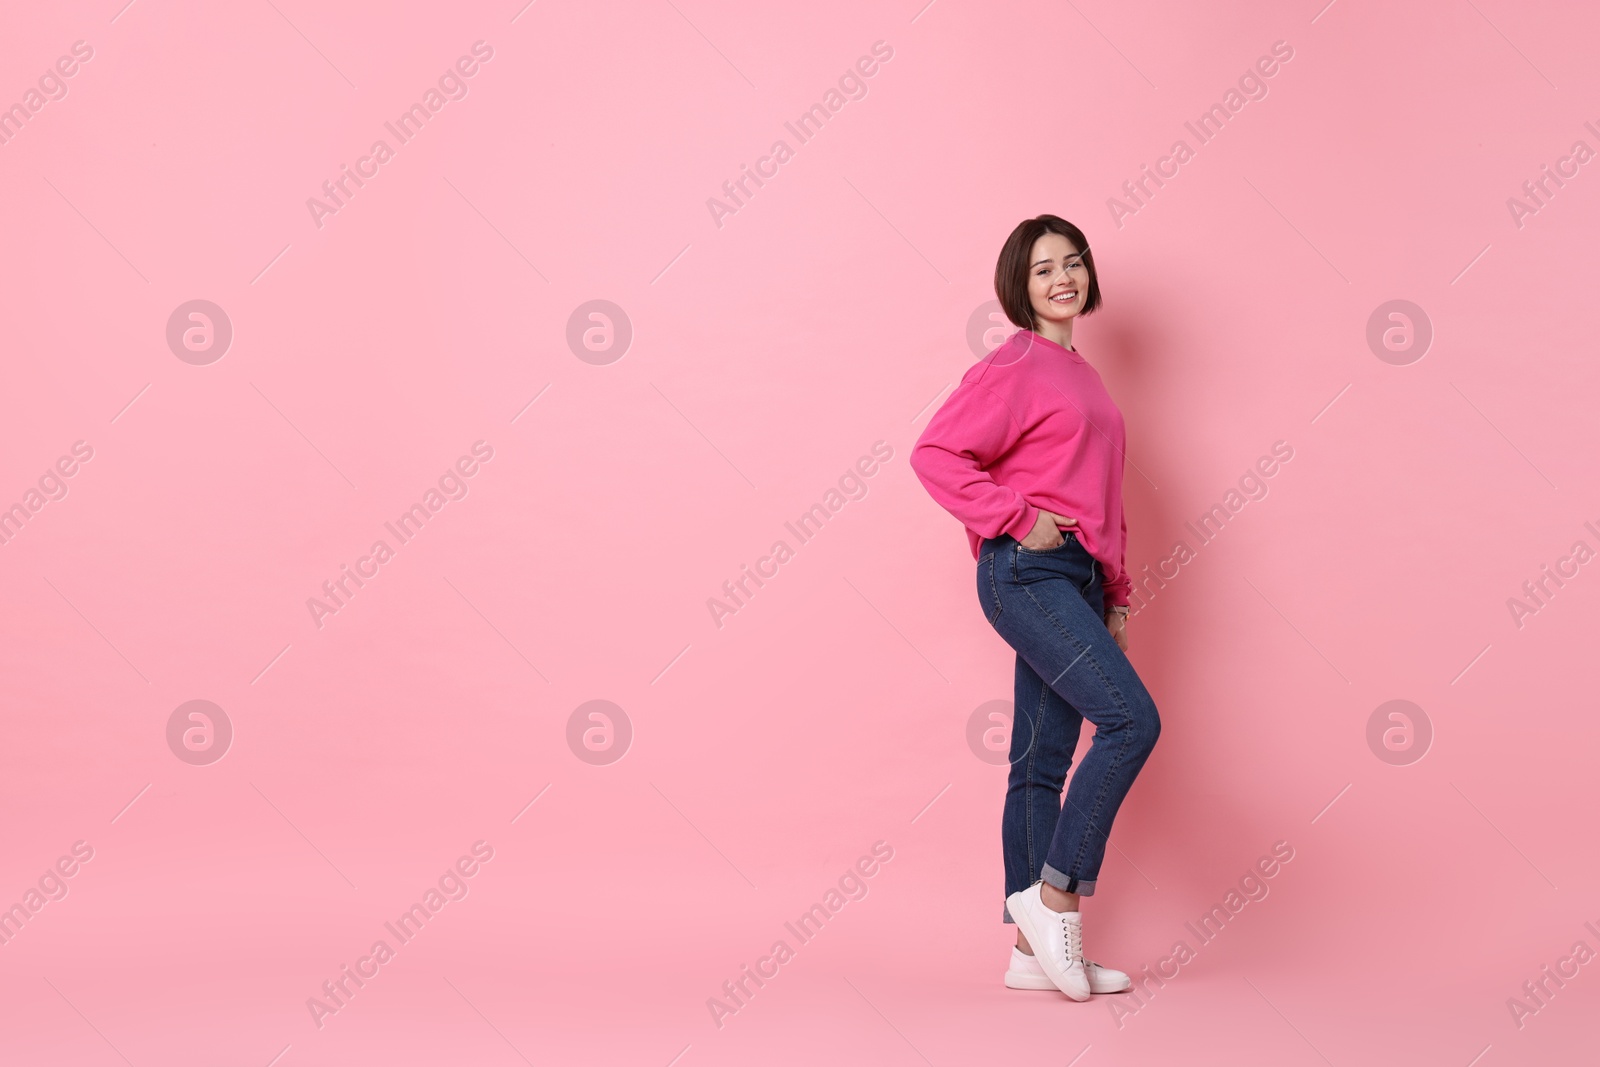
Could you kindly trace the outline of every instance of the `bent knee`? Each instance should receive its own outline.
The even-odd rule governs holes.
[[[1161,721],[1159,713],[1153,701],[1147,695],[1133,703],[1129,710],[1128,726],[1143,751],[1148,752],[1153,748],[1161,733]]]

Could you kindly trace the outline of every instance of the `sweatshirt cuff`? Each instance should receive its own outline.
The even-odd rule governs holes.
[[[1023,506],[1023,517],[1008,527],[1003,529],[1002,532],[1008,534],[1018,541],[1025,539],[1032,531],[1037,520],[1040,509],[1024,501]]]

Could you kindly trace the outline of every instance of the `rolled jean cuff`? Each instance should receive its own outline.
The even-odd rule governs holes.
[[[1042,868],[1041,877],[1043,881],[1064,892],[1073,893],[1083,896],[1093,895],[1096,885],[1096,879],[1084,880],[1075,878],[1063,873],[1046,863]]]

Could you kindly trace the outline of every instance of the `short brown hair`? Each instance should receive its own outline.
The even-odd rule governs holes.
[[[1019,223],[1005,241],[997,261],[994,280],[995,292],[1005,314],[1014,325],[1033,330],[1037,324],[1028,291],[1029,260],[1034,243],[1045,233],[1055,233],[1067,237],[1082,255],[1089,277],[1088,291],[1081,314],[1088,314],[1099,308],[1102,302],[1096,267],[1086,237],[1078,227],[1055,215],[1045,214]]]

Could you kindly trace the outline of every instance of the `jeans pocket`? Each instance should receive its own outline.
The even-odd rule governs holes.
[[[1001,615],[1002,607],[995,574],[994,555],[990,553],[979,560],[977,571],[977,583],[980,602],[988,623],[993,626]]]
[[[1062,530],[1063,540],[1061,544],[1045,549],[1031,549],[1027,548],[1019,542],[1016,547],[1016,551],[1023,554],[1044,555],[1062,551],[1077,542],[1075,536],[1071,531]]]

